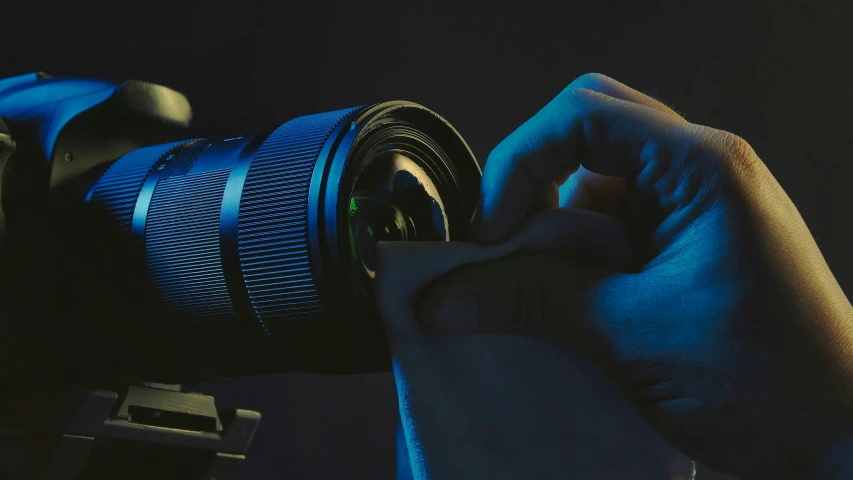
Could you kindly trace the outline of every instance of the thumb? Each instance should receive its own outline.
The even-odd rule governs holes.
[[[617,272],[612,267],[585,265],[569,257],[541,251],[520,251],[492,260],[463,266],[449,273],[427,287],[417,301],[420,324],[424,330],[438,336],[469,334],[513,334],[559,340],[568,333],[576,331],[572,325],[582,309],[578,294],[603,278]]]
[[[557,320],[572,311],[572,293],[612,272],[621,271],[631,259],[632,253],[627,228],[618,220],[595,212],[571,209],[555,209],[531,218],[516,234],[498,245],[479,245],[466,242],[380,242],[377,247],[380,260],[376,280],[378,304],[392,343],[400,344],[420,340],[425,331],[439,335],[467,333],[513,333],[529,335],[553,335]]]

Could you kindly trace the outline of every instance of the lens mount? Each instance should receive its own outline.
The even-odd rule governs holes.
[[[316,278],[321,295],[325,286],[335,292],[327,297],[329,306],[352,313],[355,306],[363,314],[374,315],[373,280],[375,273],[375,242],[403,240],[438,241],[465,240],[479,195],[480,169],[471,151],[453,127],[441,117],[420,105],[402,101],[379,104],[354,113],[348,124],[341,125],[337,146],[327,157],[318,159],[312,184],[312,194],[315,180],[322,179],[317,189],[317,201],[309,198],[309,205],[317,207],[316,216],[309,211],[309,219],[316,219],[316,223],[309,222],[309,234],[317,236],[311,242],[315,262],[314,272],[323,272],[325,279]],[[324,162],[324,173],[318,176]]]

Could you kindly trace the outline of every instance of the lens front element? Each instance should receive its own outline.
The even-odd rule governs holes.
[[[436,186],[421,166],[403,154],[395,152],[386,152],[370,160],[358,177],[349,204],[349,232],[353,258],[360,263],[369,277],[374,279],[376,266],[376,241],[416,240],[449,241],[447,216]]]

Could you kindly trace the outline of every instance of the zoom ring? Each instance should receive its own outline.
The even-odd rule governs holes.
[[[230,170],[226,168],[190,174],[191,168],[207,145],[200,143],[181,150],[165,167],[152,197],[145,226],[145,242],[146,262],[160,302],[170,310],[186,319],[199,319],[225,321],[232,320],[235,314],[225,280],[220,251],[219,234],[220,213],[223,194]]]
[[[324,317],[324,309],[316,289],[309,257],[308,212],[308,196],[312,175],[320,152],[332,131],[345,117],[359,107],[299,117],[287,122],[270,135],[255,155],[247,175],[240,202],[237,236],[238,249],[242,274],[254,313],[265,327],[278,322]]]

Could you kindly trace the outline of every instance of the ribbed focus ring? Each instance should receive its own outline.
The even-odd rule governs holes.
[[[145,232],[145,244],[147,264],[161,302],[171,310],[186,318],[199,318],[229,320],[235,313],[225,281],[220,252],[219,228],[220,212],[223,192],[231,170],[220,169],[192,175],[180,175],[180,166],[177,161],[171,174],[160,180],[155,191],[148,214]]]
[[[151,170],[165,157],[183,146],[196,140],[185,140],[177,142],[151,146],[132,151],[121,157],[110,166],[88,194],[87,202],[93,202],[102,205],[124,230],[130,230],[134,210],[140,190]]]
[[[308,194],[313,171],[322,147],[337,124],[357,108],[353,108],[300,117],[287,122],[271,134],[255,155],[247,175],[240,203],[237,237],[241,269],[253,310],[261,322],[267,325],[271,322],[323,317],[324,309],[318,296],[309,262],[308,211]]]

